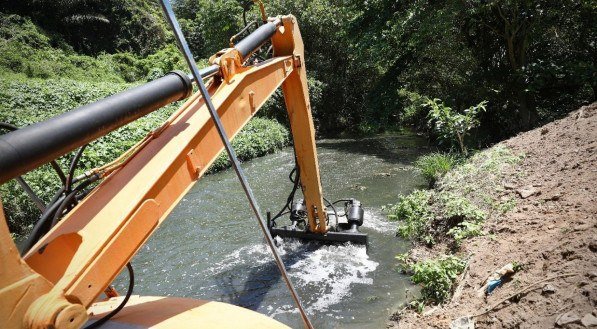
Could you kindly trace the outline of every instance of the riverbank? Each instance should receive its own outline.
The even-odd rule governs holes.
[[[400,256],[407,271],[422,273],[421,264],[431,264],[429,260],[445,259],[447,254],[462,261],[462,266],[455,266],[452,271],[444,271],[449,295],[444,298],[442,306],[434,306],[428,297],[426,305],[416,302],[394,314],[387,327],[396,328],[448,328],[455,319],[467,316],[475,328],[562,327],[587,327],[595,321],[597,300],[597,204],[596,200],[597,190],[597,102],[571,113],[565,118],[507,140],[477,154],[451,171],[437,183],[426,202],[433,224],[445,224],[432,230],[422,228],[434,238],[433,243],[419,244],[406,255]],[[485,281],[495,272],[507,264],[513,264],[516,271],[489,295],[484,294]],[[456,195],[461,202],[444,202],[445,195]],[[467,209],[466,202],[470,203],[467,211],[446,215],[450,209]],[[444,218],[437,219],[437,214],[443,214]],[[458,225],[467,221],[470,225]]]

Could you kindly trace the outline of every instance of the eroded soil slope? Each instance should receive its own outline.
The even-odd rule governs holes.
[[[450,303],[435,309],[426,308],[423,314],[408,313],[388,327],[421,328],[429,327],[448,328],[453,320],[465,316],[471,316],[476,328],[549,328],[556,327],[573,328],[596,327],[597,304],[597,102],[572,113],[567,117],[500,143],[525,157],[505,175],[500,188],[485,192],[498,199],[507,194],[515,197],[516,207],[503,215],[491,217],[485,224],[485,235],[463,242],[461,253],[470,257],[468,269],[457,284],[456,292]],[[488,297],[480,296],[478,290],[494,271],[511,262],[521,262],[525,267]],[[508,298],[519,293],[515,298]]]

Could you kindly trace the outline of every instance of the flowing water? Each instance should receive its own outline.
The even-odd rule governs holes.
[[[425,151],[425,141],[413,135],[383,136],[371,138],[323,140],[317,143],[324,195],[330,200],[353,197],[361,201],[365,208],[365,221],[361,230],[369,234],[369,246],[351,245],[324,246],[317,243],[279,239],[279,249],[291,277],[316,328],[384,328],[389,314],[401,303],[412,288],[408,278],[396,271],[394,255],[407,251],[408,244],[395,237],[396,224],[387,220],[381,210],[382,206],[396,201],[399,194],[409,192],[424,183],[413,171],[412,161]],[[177,296],[222,301],[252,309],[272,317],[294,328],[302,328],[299,315],[267,248],[234,172],[228,170],[202,178],[184,198],[164,223],[133,260],[136,271],[135,294]],[[243,166],[263,212],[270,210],[275,214],[283,205],[292,186],[287,177],[294,165],[292,149],[287,148],[280,152],[247,162]],[[127,280],[120,278],[118,285],[122,291]]]

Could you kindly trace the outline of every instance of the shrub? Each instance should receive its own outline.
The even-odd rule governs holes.
[[[422,190],[417,190],[406,196],[400,196],[397,204],[387,209],[389,220],[399,220],[402,222],[398,229],[398,235],[404,238],[421,241],[430,244],[434,244],[434,239],[429,233],[429,226],[435,217],[431,207],[433,192]]]
[[[424,104],[430,109],[428,114],[429,124],[434,126],[435,130],[439,133],[441,138],[449,142],[457,141],[460,150],[463,154],[467,154],[467,151],[464,140],[469,131],[479,126],[480,122],[478,118],[479,113],[486,110],[487,101],[484,101],[474,106],[472,106],[464,110],[464,114],[459,113],[446,105],[438,98],[429,100]]]
[[[389,219],[402,221],[396,233],[401,237],[431,245],[435,244],[437,238],[443,238],[444,233],[455,239],[458,245],[463,239],[481,234],[481,223],[486,219],[487,214],[476,206],[468,199],[449,192],[438,192],[423,190],[416,190],[407,196],[400,196],[397,204],[385,208]]]
[[[445,192],[439,193],[439,201],[441,205],[443,217],[444,217],[454,222],[460,222],[466,220],[477,222],[482,221],[486,219],[486,213],[473,204],[470,200],[466,198],[453,193]]]
[[[465,268],[466,262],[455,256],[444,256],[437,258],[415,263],[409,267],[413,274],[411,277],[413,283],[422,285],[421,296],[422,300],[426,303],[430,302],[438,304],[444,302],[451,294],[453,285],[456,281],[457,277]]]
[[[453,236],[456,246],[460,246],[461,242],[466,239],[469,238],[482,235],[482,223],[476,222],[464,221],[459,224],[448,231],[448,235]]]
[[[419,157],[415,163],[415,167],[419,170],[422,175],[427,181],[430,188],[434,186],[435,182],[442,177],[450,170],[455,166],[458,161],[457,157],[451,154],[441,153],[433,153]]]
[[[240,161],[244,161],[272,153],[290,144],[290,134],[287,128],[274,120],[263,118],[253,118],[239,133],[232,141],[232,145]],[[209,169],[210,174],[211,173],[230,167],[231,163],[225,151],[223,151]]]

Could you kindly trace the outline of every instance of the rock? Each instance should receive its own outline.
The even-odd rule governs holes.
[[[581,320],[582,325],[588,328],[595,327],[597,327],[597,317],[593,316],[591,313],[587,313]]]
[[[504,183],[503,187],[505,188],[503,189],[510,190],[514,190],[516,187],[517,186],[512,183]]]
[[[473,329],[475,328],[474,324],[474,320],[470,317],[466,316],[453,320],[451,323],[449,328],[452,329]]]
[[[550,130],[546,127],[542,128],[540,132],[541,132],[541,135],[544,135],[548,133],[549,131]]]
[[[551,284],[547,284],[543,287],[542,292],[542,294],[552,294],[556,292],[556,288],[552,285]]]
[[[597,241],[591,241],[589,244],[589,249],[593,252],[597,252]]]
[[[539,191],[532,186],[527,186],[520,188],[516,191],[520,196],[523,199],[525,199],[529,197],[538,193]]]
[[[374,173],[374,176],[384,177],[388,177],[391,176],[391,173],[385,172],[382,172],[378,173]]]
[[[569,324],[575,323],[581,321],[580,317],[577,316],[573,311],[569,311],[560,315],[556,318],[556,324],[559,326],[563,326]]]

